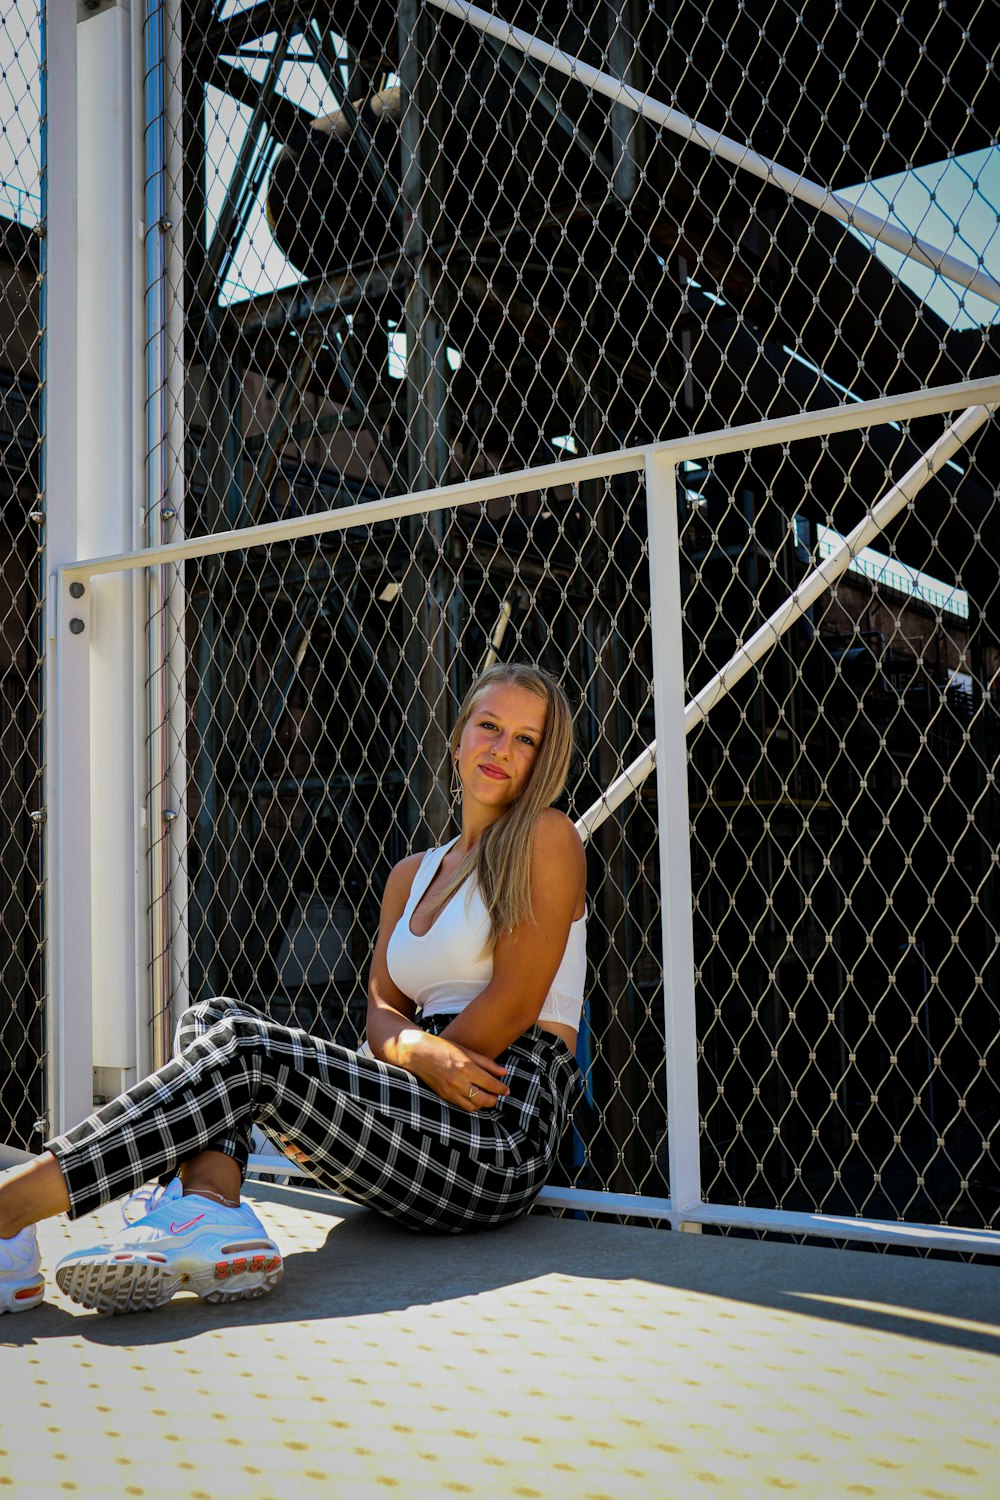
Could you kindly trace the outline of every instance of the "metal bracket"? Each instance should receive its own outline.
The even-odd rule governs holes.
[[[94,641],[93,579],[85,581],[60,574],[52,576],[50,598],[56,601],[56,622],[50,619],[49,638],[56,638],[57,632],[62,641],[67,636],[81,638],[89,645]]]
[[[121,0],[77,0],[77,19],[78,23],[88,20],[108,9],[121,3]]]

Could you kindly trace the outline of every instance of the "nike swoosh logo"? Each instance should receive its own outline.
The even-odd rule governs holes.
[[[184,1223],[179,1225],[172,1222],[170,1228],[171,1234],[178,1234],[191,1227],[204,1218],[204,1214],[200,1214],[194,1218]]]

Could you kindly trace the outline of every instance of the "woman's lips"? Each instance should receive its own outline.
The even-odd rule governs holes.
[[[480,767],[481,772],[492,779],[509,779],[508,775],[498,767],[483,764]]]

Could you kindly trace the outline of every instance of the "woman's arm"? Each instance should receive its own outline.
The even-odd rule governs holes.
[[[421,860],[421,855],[413,855],[399,862],[390,872],[382,897],[378,936],[370,970],[368,988],[367,1038],[372,1051],[377,1058],[405,1066],[397,1055],[399,1039],[411,1030],[419,1030],[413,1026],[416,1004],[396,986],[389,973],[386,956],[389,939],[404,910],[415,875]]]
[[[404,910],[421,856],[416,855],[399,862],[390,873],[383,897],[378,935],[369,977],[367,1023],[367,1039],[375,1058],[405,1068],[434,1090],[445,1101],[472,1112],[495,1103],[497,1098],[510,1092],[502,1080],[504,1071],[492,1058],[428,1033],[414,1024],[416,1003],[399,989],[389,974],[386,957],[389,939]]]
[[[581,914],[585,899],[586,861],[582,840],[571,821],[562,813],[548,808],[538,820],[532,853],[531,887],[534,919],[501,938],[494,949],[493,976],[486,988],[450,1023],[442,1036],[493,1059],[536,1021],[563,957],[572,921]]]

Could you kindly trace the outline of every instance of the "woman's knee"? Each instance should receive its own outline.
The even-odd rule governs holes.
[[[189,1045],[218,1023],[240,1016],[249,1019],[256,1019],[259,1013],[243,1002],[230,997],[220,996],[200,1001],[187,1008],[178,1020],[174,1036],[174,1054],[178,1055]]]

